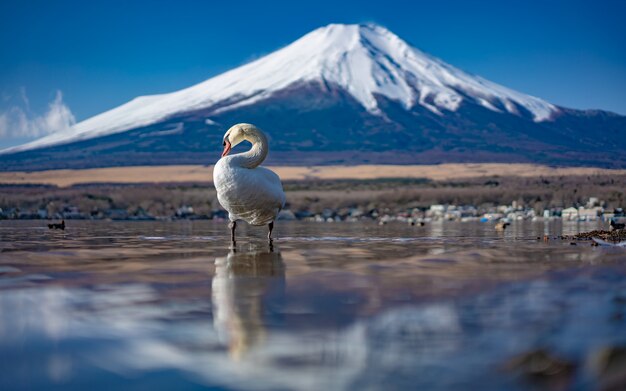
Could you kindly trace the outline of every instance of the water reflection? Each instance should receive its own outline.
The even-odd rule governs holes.
[[[271,246],[266,248],[256,248],[243,252],[232,249],[226,257],[216,257],[215,262],[215,274],[212,281],[212,297],[214,326],[219,336],[220,341],[227,346],[230,356],[234,359],[239,359],[248,351],[256,345],[261,344],[266,338],[263,316],[264,307],[263,302],[269,291],[279,291],[284,293],[285,279],[285,267],[280,252]]]
[[[573,389],[591,389],[595,380],[584,372],[584,362],[601,346],[626,345],[626,252],[557,240],[536,240],[544,234],[561,235],[562,225],[515,222],[500,236],[490,224],[439,223],[420,228],[403,225],[310,224],[288,223],[281,225],[280,251],[253,234],[236,249],[224,248],[228,240],[222,224],[145,224],[76,222],[65,238],[35,235],[36,227],[0,223],[0,234],[11,239],[0,244],[0,390],[32,388],[96,389],[203,388],[268,390],[437,389],[526,390],[531,387],[498,368],[509,358],[537,348],[545,348],[578,364]]]

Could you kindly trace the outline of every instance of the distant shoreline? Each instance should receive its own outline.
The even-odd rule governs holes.
[[[357,180],[395,178],[421,178],[433,180],[448,180],[469,178],[503,176],[532,177],[576,176],[593,175],[626,175],[626,169],[610,169],[587,167],[557,167],[529,164],[473,163],[426,165],[366,165],[344,166],[268,166],[280,175],[283,181],[330,180],[356,179]],[[85,169],[67,169],[27,172],[22,171],[0,172],[0,184],[43,184],[64,187],[83,184],[107,183],[111,184],[212,182],[213,166],[191,165],[173,165],[169,166],[138,166]]]

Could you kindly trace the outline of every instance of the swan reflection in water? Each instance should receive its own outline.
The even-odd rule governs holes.
[[[230,356],[234,359],[240,359],[254,346],[262,344],[266,337],[265,323],[263,318],[269,296],[278,299],[284,296],[285,282],[285,267],[279,251],[270,245],[269,247],[257,248],[243,253],[233,248],[226,257],[216,257],[215,262],[215,275],[212,281],[213,322],[220,341],[227,346]]]

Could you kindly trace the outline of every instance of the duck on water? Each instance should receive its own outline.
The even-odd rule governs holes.
[[[47,224],[48,228],[51,229],[57,229],[64,230],[65,228],[65,223],[63,219],[61,223],[51,223]]]
[[[235,232],[237,221],[242,220],[253,226],[268,226],[268,240],[272,242],[272,233],[274,222],[278,214],[285,204],[286,199],[279,176],[271,170],[259,166],[265,159],[269,151],[268,140],[264,133],[253,124],[241,123],[233,126],[226,132],[223,138],[224,149],[221,157],[214,167],[213,179],[217,194],[218,201],[229,214],[229,227],[231,231],[231,241],[235,244]],[[229,155],[230,150],[243,141],[248,141],[253,145],[247,152]]]

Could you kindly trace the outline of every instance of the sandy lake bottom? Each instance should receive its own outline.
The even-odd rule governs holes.
[[[236,248],[230,248],[225,223],[208,221],[144,222],[67,221],[66,231],[47,230],[44,221],[1,221],[0,230],[0,389],[117,389],[382,390],[408,389],[451,390],[609,389],[620,385],[619,370],[626,368],[626,249],[551,239],[601,227],[601,223],[514,222],[504,233],[495,232],[493,224],[433,222],[421,228],[399,224],[278,222],[273,247],[264,240],[265,229],[240,225]],[[549,235],[548,243],[536,238]]]

